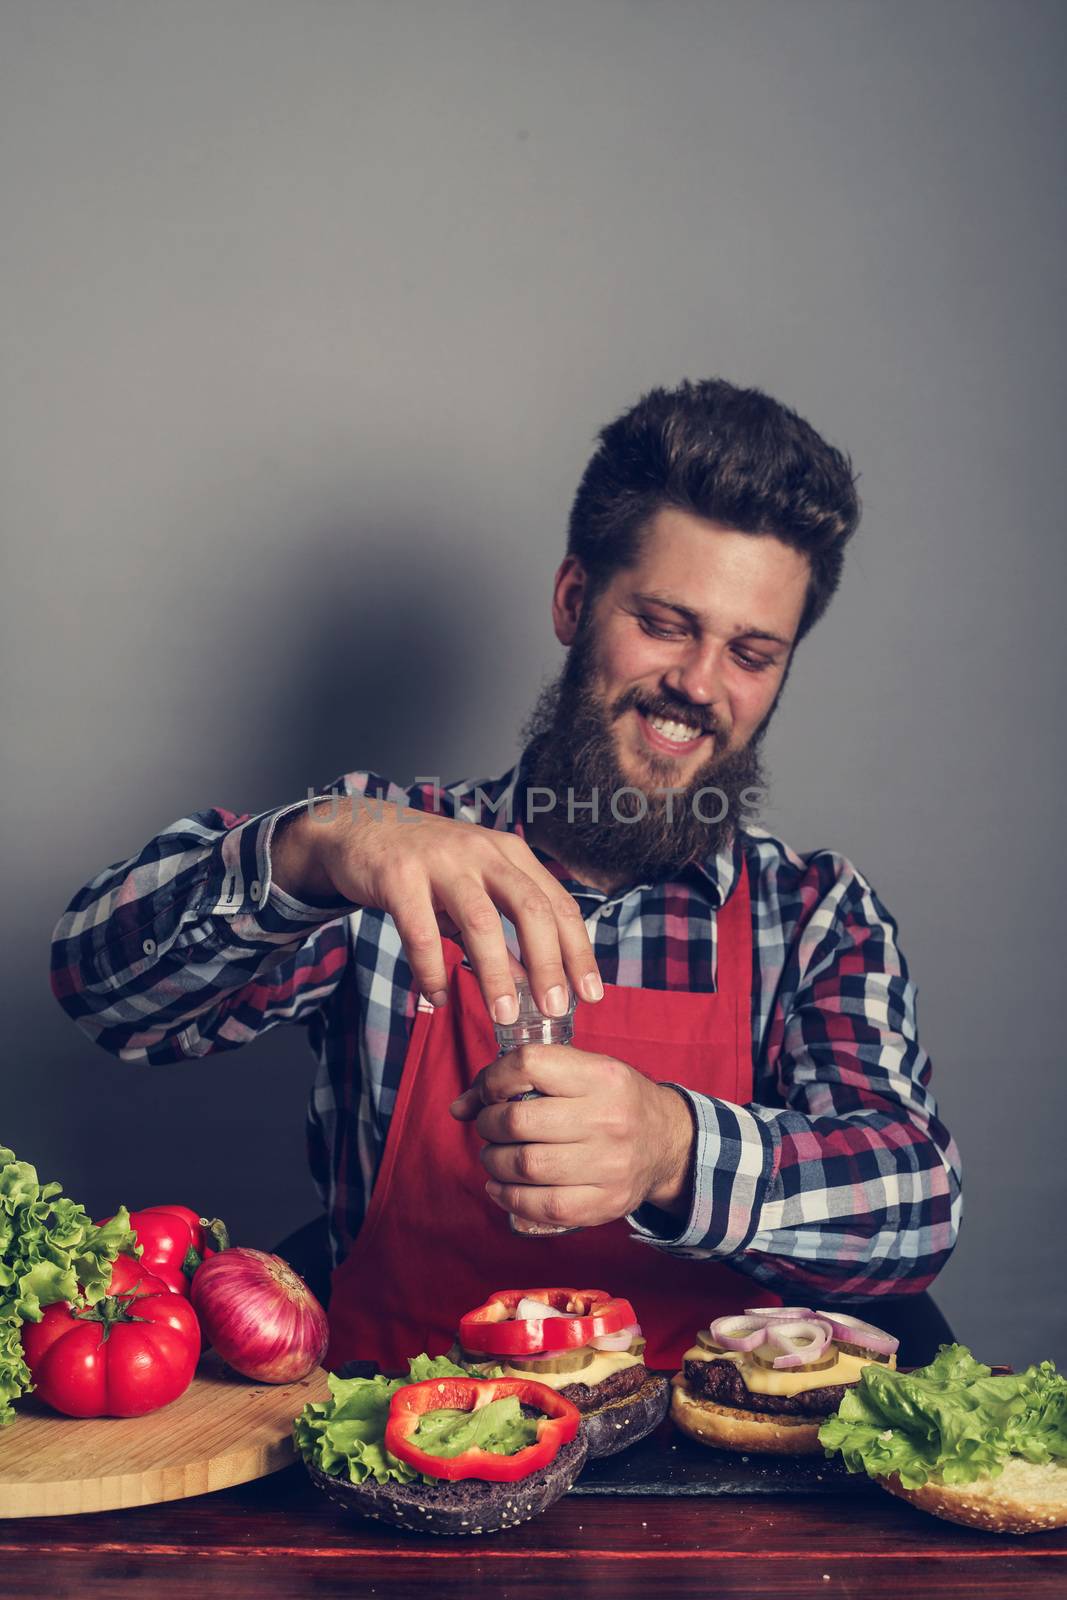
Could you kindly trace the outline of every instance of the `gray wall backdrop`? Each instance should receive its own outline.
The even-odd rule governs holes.
[[[717,373],[770,389],[853,453],[867,510],[842,592],[800,654],[768,748],[776,792],[768,823],[799,849],[830,845],[858,862],[900,921],[943,1111],[966,1156],[966,1227],[937,1295],[977,1353],[996,1362],[1067,1357],[1063,1294],[1064,1116],[1060,835],[1064,661],[1062,529],[1063,5],[980,0],[539,0],[291,0],[25,0],[4,5],[0,73],[4,578],[5,1081],[1,1138],[94,1208],[180,1199],[229,1216],[243,1242],[269,1245],[316,1210],[303,1156],[303,1106],[313,1063],[299,1031],[280,1031],[246,1051],[167,1071],[121,1066],[84,1040],[51,999],[46,974],[51,926],[77,886],[191,808],[267,809],[348,768],[455,778],[504,770],[537,685],[560,661],[547,610],[568,504],[597,428],[650,384]]]

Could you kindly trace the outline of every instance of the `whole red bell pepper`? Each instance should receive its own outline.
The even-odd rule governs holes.
[[[432,1379],[402,1387],[392,1396],[384,1437],[385,1448],[399,1460],[430,1477],[453,1481],[472,1478],[503,1482],[519,1481],[551,1463],[562,1446],[577,1436],[581,1415],[572,1403],[546,1385],[531,1380],[509,1379],[487,1380],[448,1378]],[[422,1417],[436,1410],[475,1411],[493,1401],[514,1395],[522,1403],[546,1413],[538,1422],[536,1442],[507,1456],[475,1446],[453,1457],[439,1457],[426,1452],[412,1442]]]
[[[619,1331],[637,1322],[636,1315],[629,1300],[612,1297],[606,1291],[562,1288],[496,1291],[484,1304],[463,1316],[459,1328],[459,1343],[466,1353],[504,1356],[581,1348],[594,1338]],[[515,1320],[515,1310],[522,1299],[535,1299],[568,1315]]]
[[[191,1278],[204,1259],[230,1243],[224,1225],[216,1219],[201,1218],[195,1210],[179,1205],[150,1207],[130,1213],[130,1226],[142,1248],[141,1264],[166,1283],[171,1290],[188,1297]]]
[[[49,1304],[38,1323],[24,1323],[21,1332],[23,1353],[38,1396],[54,1409],[75,1417],[144,1415],[180,1397],[192,1381],[201,1347],[199,1323],[191,1305],[129,1256],[119,1255],[114,1262],[109,1295],[93,1307],[82,1302]]]

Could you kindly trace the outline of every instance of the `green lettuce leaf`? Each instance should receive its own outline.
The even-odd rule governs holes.
[[[418,1474],[384,1451],[384,1433],[390,1399],[405,1380],[380,1378],[344,1380],[331,1373],[328,1378],[331,1399],[306,1405],[294,1423],[294,1438],[301,1455],[324,1472],[360,1483],[372,1478],[379,1483],[412,1481]]]
[[[536,1442],[539,1419],[524,1417],[517,1397],[513,1395],[494,1401],[474,1412],[444,1409],[429,1413],[421,1419],[412,1442],[429,1454],[444,1458],[452,1458],[472,1448],[478,1448],[503,1455],[510,1455]]]
[[[21,1329],[25,1321],[39,1321],[46,1305],[82,1298],[94,1304],[106,1295],[113,1262],[120,1251],[136,1256],[142,1252],[130,1228],[128,1211],[122,1207],[104,1227],[97,1227],[82,1206],[63,1196],[59,1183],[40,1184],[34,1166],[16,1159],[12,1150],[0,1146],[0,1426],[15,1420],[11,1402],[33,1386],[22,1354]]]
[[[880,1364],[866,1367],[858,1384],[847,1391],[836,1413],[820,1429],[818,1438],[828,1452],[840,1452],[847,1470],[882,1477],[897,1473],[905,1489],[919,1488],[933,1476],[948,1484],[969,1484],[982,1477],[998,1477],[1012,1454],[1036,1463],[1067,1459],[1067,1381],[1049,1361],[1034,1365],[1021,1374],[994,1376],[961,1345],[942,1346],[931,1364],[912,1373],[897,1373]]]
[[[469,1373],[445,1356],[433,1358],[423,1354],[410,1359],[406,1378],[388,1379],[384,1377],[343,1379],[331,1373],[328,1378],[330,1399],[308,1404],[294,1421],[294,1438],[301,1456],[322,1471],[360,1484],[372,1478],[380,1484],[390,1481],[411,1482],[422,1476],[384,1450],[384,1436],[390,1401],[397,1390],[409,1384],[435,1378],[468,1377]],[[423,1443],[422,1432],[430,1419],[442,1416],[459,1417],[467,1414],[441,1411],[421,1420],[419,1442],[433,1454],[457,1454],[468,1445],[462,1443],[454,1449],[431,1449]],[[506,1415],[488,1423],[489,1435],[497,1428],[502,1438],[509,1435],[510,1426]],[[431,1426],[431,1432],[446,1444],[450,1435],[448,1426]],[[507,1402],[493,1402],[485,1411]]]

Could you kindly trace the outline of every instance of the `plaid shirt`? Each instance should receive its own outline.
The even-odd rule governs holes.
[[[688,1092],[697,1131],[692,1205],[683,1222],[647,1206],[628,1219],[636,1239],[683,1256],[724,1260],[793,1300],[915,1292],[927,1287],[953,1250],[961,1211],[959,1155],[929,1093],[930,1064],[916,1037],[915,996],[891,917],[866,881],[844,858],[823,850],[801,857],[760,828],[749,828],[724,852],[675,874],[606,895],[570,878],[549,856],[538,854],[580,904],[602,977],[606,983],[662,990],[712,988],[717,916],[747,858],[752,889],[754,1101],[744,1106]],[[57,998],[88,1036],[123,1060],[161,1065],[238,1047],[280,1022],[301,1022],[319,1063],[307,1120],[312,1173],[329,1213],[335,1259],[340,1259],[358,1231],[385,1146],[418,997],[393,919],[381,910],[303,904],[272,883],[270,842],[279,820],[307,802],[244,817],[216,809],[182,818],[135,857],[102,872],[77,894],[55,930],[51,981]],[[375,797],[522,833],[525,789],[522,762],[497,781],[404,789],[372,773],[350,773],[331,788],[337,795]],[[518,954],[514,928],[504,919],[507,944]]]

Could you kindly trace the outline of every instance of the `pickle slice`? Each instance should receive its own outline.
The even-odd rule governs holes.
[[[822,1371],[835,1366],[838,1354],[831,1343],[820,1360],[804,1364],[795,1365],[785,1369],[775,1369],[792,1374]],[[787,1352],[766,1343],[750,1353],[759,1366],[772,1370],[774,1359]]]
[[[888,1365],[890,1361],[890,1356],[877,1353],[867,1348],[835,1339],[833,1342],[842,1353]]]
[[[711,1336],[710,1331],[706,1329],[702,1329],[697,1334],[697,1342],[703,1347],[707,1349],[720,1354],[724,1354],[723,1348],[714,1342]]]
[[[493,1373],[499,1374],[503,1365],[503,1358],[498,1359],[479,1355],[470,1354],[459,1349],[457,1354],[449,1353],[449,1359],[453,1360],[475,1376],[487,1376]]]
[[[593,1363],[595,1352],[588,1347],[582,1347],[578,1349],[557,1351],[551,1354],[534,1357],[510,1356],[501,1359],[508,1367],[528,1373],[534,1377],[538,1372],[555,1374],[576,1373]]]

